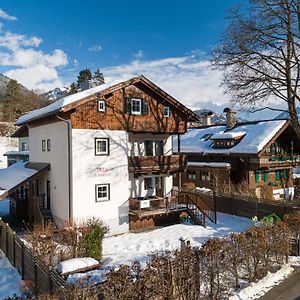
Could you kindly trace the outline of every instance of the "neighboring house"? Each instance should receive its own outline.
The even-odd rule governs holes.
[[[63,98],[46,107],[28,113],[17,120],[16,124],[29,129],[29,163],[15,168],[31,169],[30,176],[25,180],[1,186],[2,182],[6,177],[0,173],[0,194],[8,194],[15,198],[16,206],[28,198],[27,211],[30,223],[37,223],[42,217],[38,206],[51,212],[57,224],[64,224],[68,222],[79,222],[91,217],[101,218],[110,228],[110,234],[122,233],[129,230],[130,200],[145,201],[138,207],[149,206],[147,199],[165,198],[169,195],[173,186],[172,174],[183,171],[185,161],[182,155],[174,155],[172,147],[172,135],[182,135],[187,131],[187,121],[198,121],[198,116],[143,76],[139,76],[112,86],[105,84]],[[21,196],[21,187],[26,190]]]
[[[17,138],[18,138],[18,150],[16,151],[7,151],[2,155],[7,156],[8,167],[9,166],[19,161],[21,161],[25,162],[29,160],[29,145],[28,130],[27,126],[22,126],[10,137]]]
[[[180,153],[185,154],[188,160],[188,167],[186,172],[182,176],[182,183],[183,187],[188,188],[202,187],[212,189],[218,192],[229,192],[233,186],[240,189],[247,189],[259,198],[278,199],[292,200],[294,194],[293,181],[293,167],[299,164],[300,142],[289,120],[276,120],[258,121],[237,123],[235,112],[231,110],[227,109],[227,125],[215,125],[198,128],[189,129],[187,134],[181,137],[181,144]],[[180,185],[180,180],[175,176],[175,180],[174,184]]]

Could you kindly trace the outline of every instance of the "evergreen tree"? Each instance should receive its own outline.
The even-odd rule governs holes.
[[[103,74],[100,70],[99,67],[95,72],[93,78],[101,82],[105,83],[105,80]]]
[[[74,82],[72,82],[69,88],[68,95],[74,94],[78,92],[78,85]]]
[[[86,68],[87,69],[84,69],[80,71],[78,76],[77,77],[77,83],[79,87],[80,85],[80,84],[89,80],[92,79],[92,73],[90,69]]]

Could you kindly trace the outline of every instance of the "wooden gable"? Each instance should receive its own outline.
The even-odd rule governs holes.
[[[75,111],[71,115],[72,127],[76,129],[95,129],[118,130],[124,130],[132,132],[163,133],[185,133],[187,129],[187,112],[183,112],[180,108],[171,102],[164,98],[164,96],[149,87],[139,81],[126,86],[121,86],[117,89],[112,91],[107,90],[91,97],[75,107]],[[140,115],[131,114],[125,104],[133,98],[140,99],[142,103],[146,103],[147,111]],[[98,100],[105,100],[105,111],[98,111]],[[170,116],[166,118],[163,114],[165,106],[170,108]]]

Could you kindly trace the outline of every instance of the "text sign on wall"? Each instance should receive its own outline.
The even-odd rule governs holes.
[[[140,201],[140,208],[149,208],[150,206],[150,200],[144,200]]]

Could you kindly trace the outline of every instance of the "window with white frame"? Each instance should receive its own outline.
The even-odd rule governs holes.
[[[96,190],[96,202],[106,201],[110,200],[110,185],[108,184],[98,184],[95,186]]]
[[[28,151],[28,142],[22,142],[21,145],[21,151]]]
[[[95,138],[95,155],[109,155],[109,139],[107,138]]]
[[[163,110],[163,116],[166,117],[170,117],[170,108],[171,107],[165,106]]]
[[[106,110],[106,101],[104,100],[98,100],[98,112],[105,112]]]
[[[137,115],[141,115],[142,113],[142,100],[140,99],[132,98],[131,101],[131,113]]]

